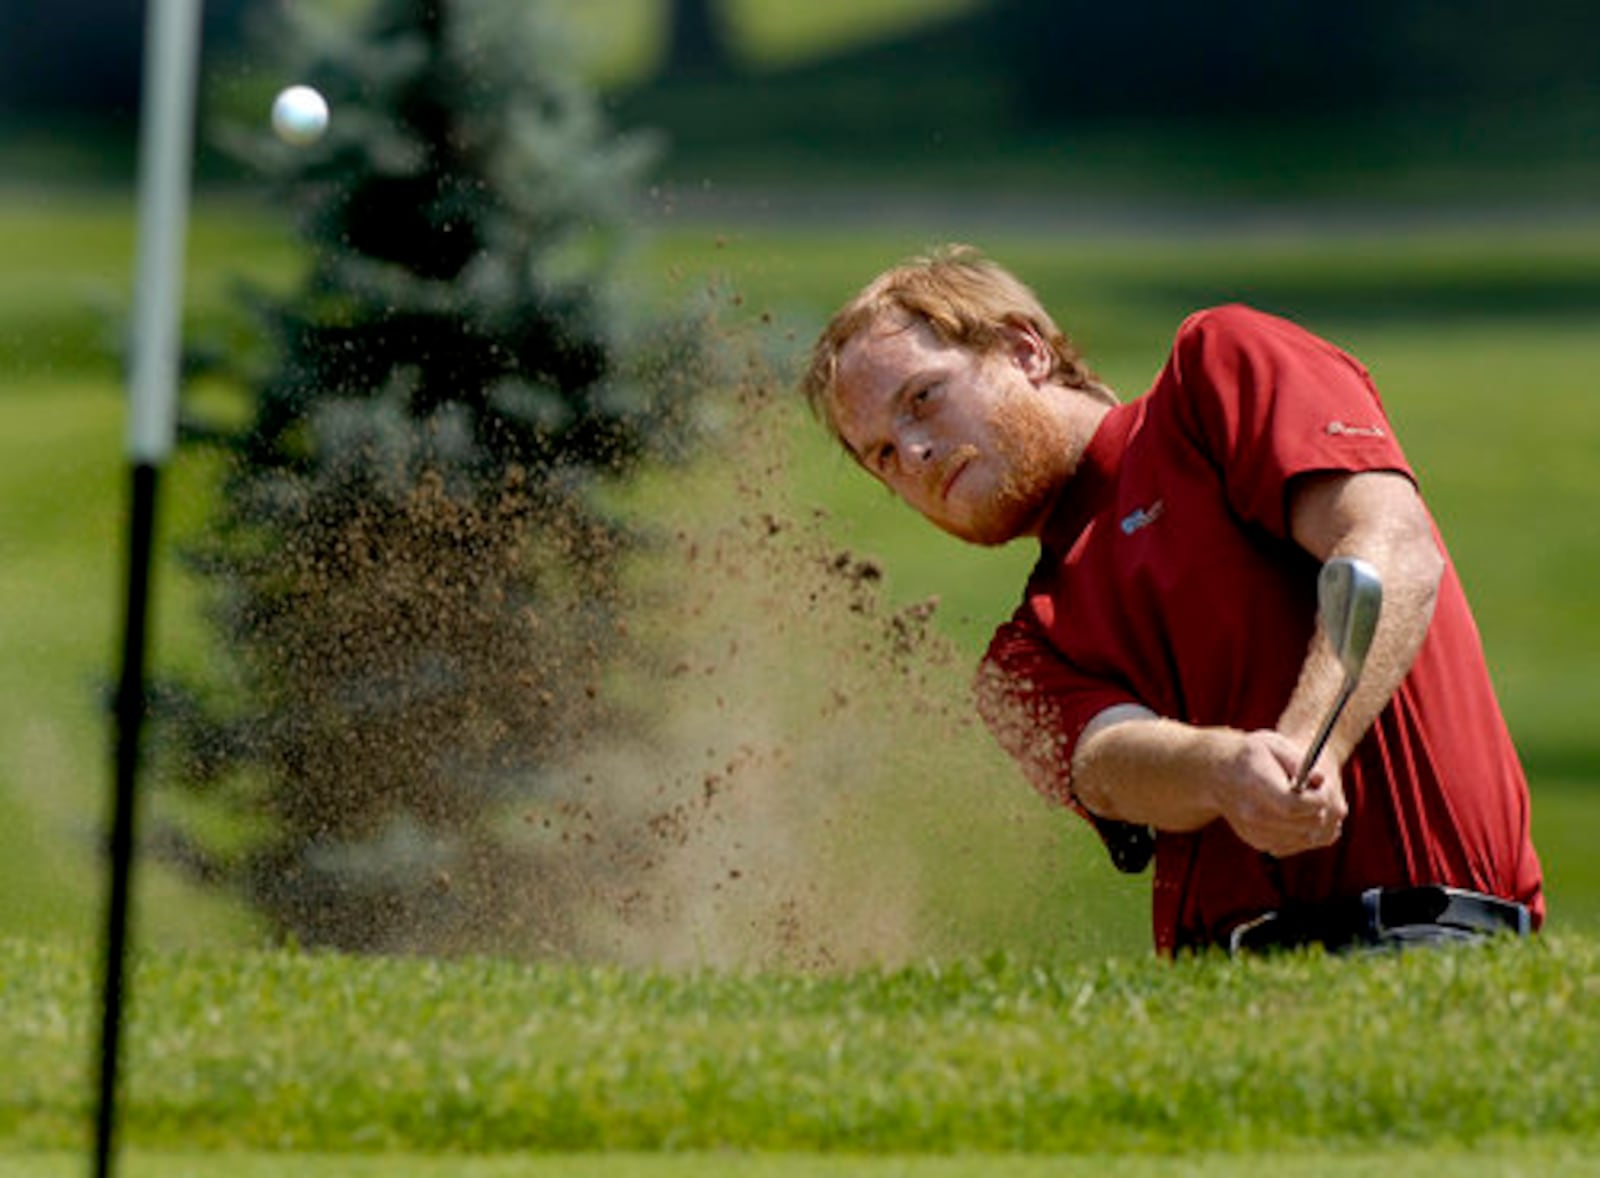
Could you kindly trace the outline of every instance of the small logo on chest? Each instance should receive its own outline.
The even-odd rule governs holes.
[[[1119,525],[1122,533],[1129,536],[1158,520],[1165,512],[1164,500],[1158,499],[1148,505],[1137,508],[1122,518]]]

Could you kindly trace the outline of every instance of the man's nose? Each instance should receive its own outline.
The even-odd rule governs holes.
[[[931,441],[921,435],[913,435],[906,438],[904,446],[911,463],[916,466],[924,465],[932,461],[934,456],[934,447]]]

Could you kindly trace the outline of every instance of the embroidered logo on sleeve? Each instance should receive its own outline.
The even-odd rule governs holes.
[[[1164,512],[1164,500],[1158,499],[1147,506],[1137,508],[1124,517],[1120,522],[1120,529],[1124,535],[1131,535],[1160,518]]]
[[[1328,423],[1325,427],[1325,431],[1328,435],[1375,438],[1382,438],[1386,436],[1386,430],[1380,425],[1355,425],[1336,420]]]

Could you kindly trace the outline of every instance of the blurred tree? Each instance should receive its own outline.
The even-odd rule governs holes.
[[[706,79],[727,77],[735,72],[735,62],[724,27],[724,12],[717,0],[669,0],[663,73],[669,79]]]
[[[285,297],[250,293],[270,345],[257,367],[225,371],[247,390],[247,420],[236,429],[189,420],[186,437],[225,448],[232,461],[212,530],[193,553],[215,593],[217,628],[236,669],[232,699],[170,692],[162,714],[182,781],[212,817],[166,830],[173,857],[248,898],[283,937],[357,951],[428,951],[562,943],[568,912],[531,828],[505,817],[539,793],[539,772],[564,745],[602,730],[601,673],[619,650],[618,569],[631,538],[597,506],[595,491],[685,438],[697,335],[691,325],[643,322],[618,301],[614,269],[631,238],[629,202],[651,153],[644,139],[609,135],[546,5],[525,0],[377,0],[359,28],[301,20],[273,37],[291,56],[284,73],[321,88],[333,110],[330,132],[308,149],[239,136],[237,150],[264,166],[298,210],[311,257],[303,283]]]

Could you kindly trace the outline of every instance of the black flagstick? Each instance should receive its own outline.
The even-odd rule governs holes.
[[[98,1054],[99,1082],[93,1174],[98,1178],[112,1174],[117,1123],[118,1069],[125,1001],[140,739],[146,708],[145,666],[158,470],[172,450],[175,433],[180,306],[191,166],[201,0],[149,0],[146,25],[140,146],[138,250],[130,386],[128,449],[131,471],[126,610],[121,674],[115,700],[114,804],[103,972],[102,1023]]]

